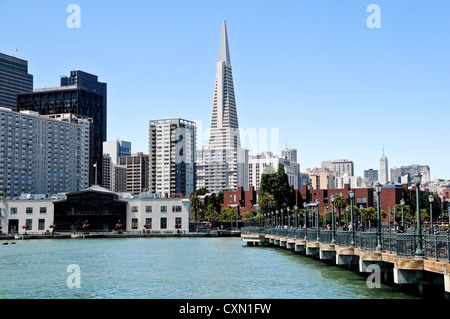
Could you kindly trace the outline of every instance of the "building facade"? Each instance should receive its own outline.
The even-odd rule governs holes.
[[[109,141],[103,142],[103,154],[109,154],[111,158],[112,164],[118,165],[119,163],[119,157],[127,156],[131,156],[131,142],[119,140],[115,140],[117,141]]]
[[[347,159],[342,159],[340,160],[332,160],[322,161],[321,167],[326,168],[334,173],[336,177],[344,176],[345,175],[350,176],[354,176],[354,162]]]
[[[329,169],[321,167],[322,168],[315,168],[311,170],[308,168],[306,172],[310,179],[310,184],[313,189],[328,189],[335,188],[335,173]]]
[[[97,183],[101,184],[102,172],[103,142],[106,141],[106,124],[104,117],[106,105],[103,95],[95,92],[91,90],[74,85],[70,86],[42,89],[37,89],[32,92],[17,95],[17,111],[27,110],[34,111],[42,115],[64,114],[69,113],[81,116],[92,118],[91,131],[91,137],[89,157],[90,164],[89,181],[90,185]],[[94,164],[97,164],[97,170],[94,169]],[[94,175],[97,171],[97,176]]]
[[[17,110],[17,94],[29,92],[33,91],[33,75],[28,73],[28,62],[24,60],[11,56],[0,53],[0,107],[4,107],[13,110]]]
[[[77,191],[86,188],[89,184],[89,148],[91,119],[68,114],[62,114],[55,118],[40,115],[35,112],[28,111],[16,112],[6,108],[0,108],[0,197],[12,198],[19,197],[22,193],[43,194],[53,194],[61,192]]]
[[[380,172],[379,181],[380,183],[384,185],[389,183],[388,168],[388,159],[387,157],[383,155],[380,159],[380,169],[379,174]]]
[[[195,166],[196,160],[196,123],[182,119],[166,119],[164,120],[154,120],[150,121],[149,130],[149,192],[158,194],[162,197],[169,197],[173,194],[191,195],[196,191],[196,170]]]
[[[82,225],[89,225],[87,230],[95,232],[106,232],[114,230],[117,224],[123,224],[122,229],[129,232],[142,233],[146,232],[159,233],[176,233],[180,231],[186,232],[189,230],[190,202],[189,198],[153,198],[142,196],[132,196],[128,194],[122,196],[98,186],[93,186],[88,189],[79,192],[69,193],[59,199],[51,199],[43,197],[35,196],[14,200],[0,200],[0,224],[3,233],[18,234],[45,234],[53,231],[77,233],[85,231]],[[29,229],[24,229],[25,224]]]
[[[148,172],[149,168],[149,155],[138,152],[129,156],[119,157],[119,165],[127,167],[127,184],[126,191],[133,194],[138,194],[145,193],[149,191],[149,176]]]
[[[210,132],[209,142],[208,146],[198,149],[196,158],[197,160],[197,188],[206,187],[208,191],[217,193],[226,190],[237,190],[238,186],[248,187],[248,150],[241,148],[237,111],[234,90],[232,71],[226,25],[226,21],[223,22],[219,54],[219,58],[217,64],[217,71]]]
[[[292,165],[290,161],[284,157],[275,156],[270,152],[249,152],[248,159],[248,179],[249,187],[253,187],[254,189],[259,190],[261,178],[264,170],[267,166],[272,166],[275,172],[278,170],[279,164],[283,164],[286,173],[288,177],[289,185],[295,188],[293,189],[298,189],[299,185],[298,176],[298,170],[296,164]]]

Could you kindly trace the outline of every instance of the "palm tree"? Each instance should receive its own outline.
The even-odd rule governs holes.
[[[204,206],[202,200],[197,196],[193,196],[195,197],[191,197],[191,202],[190,206],[191,210],[191,218],[192,219],[193,216],[194,218],[194,221],[197,222],[197,217],[199,212],[203,207]],[[192,213],[194,213],[194,216],[193,215],[192,217]]]
[[[341,225],[341,210],[345,209],[347,206],[347,200],[341,195],[343,194],[336,194],[334,204],[336,209],[338,209],[339,215],[338,221],[339,220],[338,226],[340,227]]]

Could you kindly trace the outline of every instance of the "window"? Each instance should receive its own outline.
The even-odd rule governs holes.
[[[44,230],[45,228],[45,219],[39,219],[38,222],[38,230]]]
[[[146,228],[148,229],[152,229],[152,218],[146,218],[146,226],[147,224]]]
[[[25,223],[29,228],[27,229],[31,230],[32,228],[32,219],[26,219],[26,223]]]
[[[363,208],[364,206],[367,207],[367,198],[365,197],[357,197],[356,200],[356,204],[359,208],[360,205],[363,205]]]
[[[26,207],[26,213],[28,214],[32,214],[33,212],[33,208],[31,207]]]
[[[161,206],[161,212],[167,212],[167,206]]]
[[[138,206],[132,206],[132,212],[138,212]]]
[[[152,211],[152,206],[146,206],[146,207],[145,211],[148,213],[151,213]]]
[[[182,222],[182,218],[180,217],[176,217],[175,220],[175,228],[177,229],[181,228]]]
[[[132,229],[137,229],[138,227],[138,220],[137,218],[133,218],[132,221]]]
[[[172,212],[181,212],[182,210],[182,206],[172,206]]]
[[[167,229],[167,218],[163,217],[162,219],[161,217],[161,227],[159,228],[163,229]]]
[[[47,207],[40,207],[40,213],[46,213],[47,211]]]
[[[16,214],[17,212],[17,207],[11,207],[10,210],[11,215],[12,214]]]

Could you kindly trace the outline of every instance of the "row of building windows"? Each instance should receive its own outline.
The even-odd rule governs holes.
[[[16,207],[10,207],[10,214],[17,214],[18,212],[18,208]],[[33,212],[33,207],[26,207],[26,213],[28,214],[32,214]],[[39,210],[40,213],[47,213],[47,207],[40,207]]]
[[[160,229],[167,229],[167,218],[165,217],[161,217],[160,222]],[[148,229],[152,229],[152,218],[146,218],[144,228]],[[177,217],[176,219],[175,217],[175,228],[181,228],[182,220],[182,218],[181,217]],[[138,220],[137,218],[133,218],[132,221],[131,228],[134,229],[138,229]]]
[[[177,206],[172,206],[172,212],[182,212],[182,206],[176,205]],[[145,211],[146,213],[150,213],[153,212],[152,207],[153,206],[145,206]],[[167,212],[167,206],[160,206],[160,212]],[[139,211],[138,206],[132,206],[131,209],[132,212],[137,212]]]

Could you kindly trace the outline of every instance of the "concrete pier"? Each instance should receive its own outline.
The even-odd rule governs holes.
[[[422,258],[414,258],[400,257],[393,253],[378,251],[363,250],[359,248],[348,246],[341,246],[334,244],[282,236],[263,234],[254,235],[242,234],[241,237],[248,245],[271,246],[283,248],[293,251],[300,254],[325,261],[337,266],[369,274],[378,271],[383,282],[395,284],[402,290],[420,295],[438,295],[450,301],[450,263],[442,261],[430,260]]]

